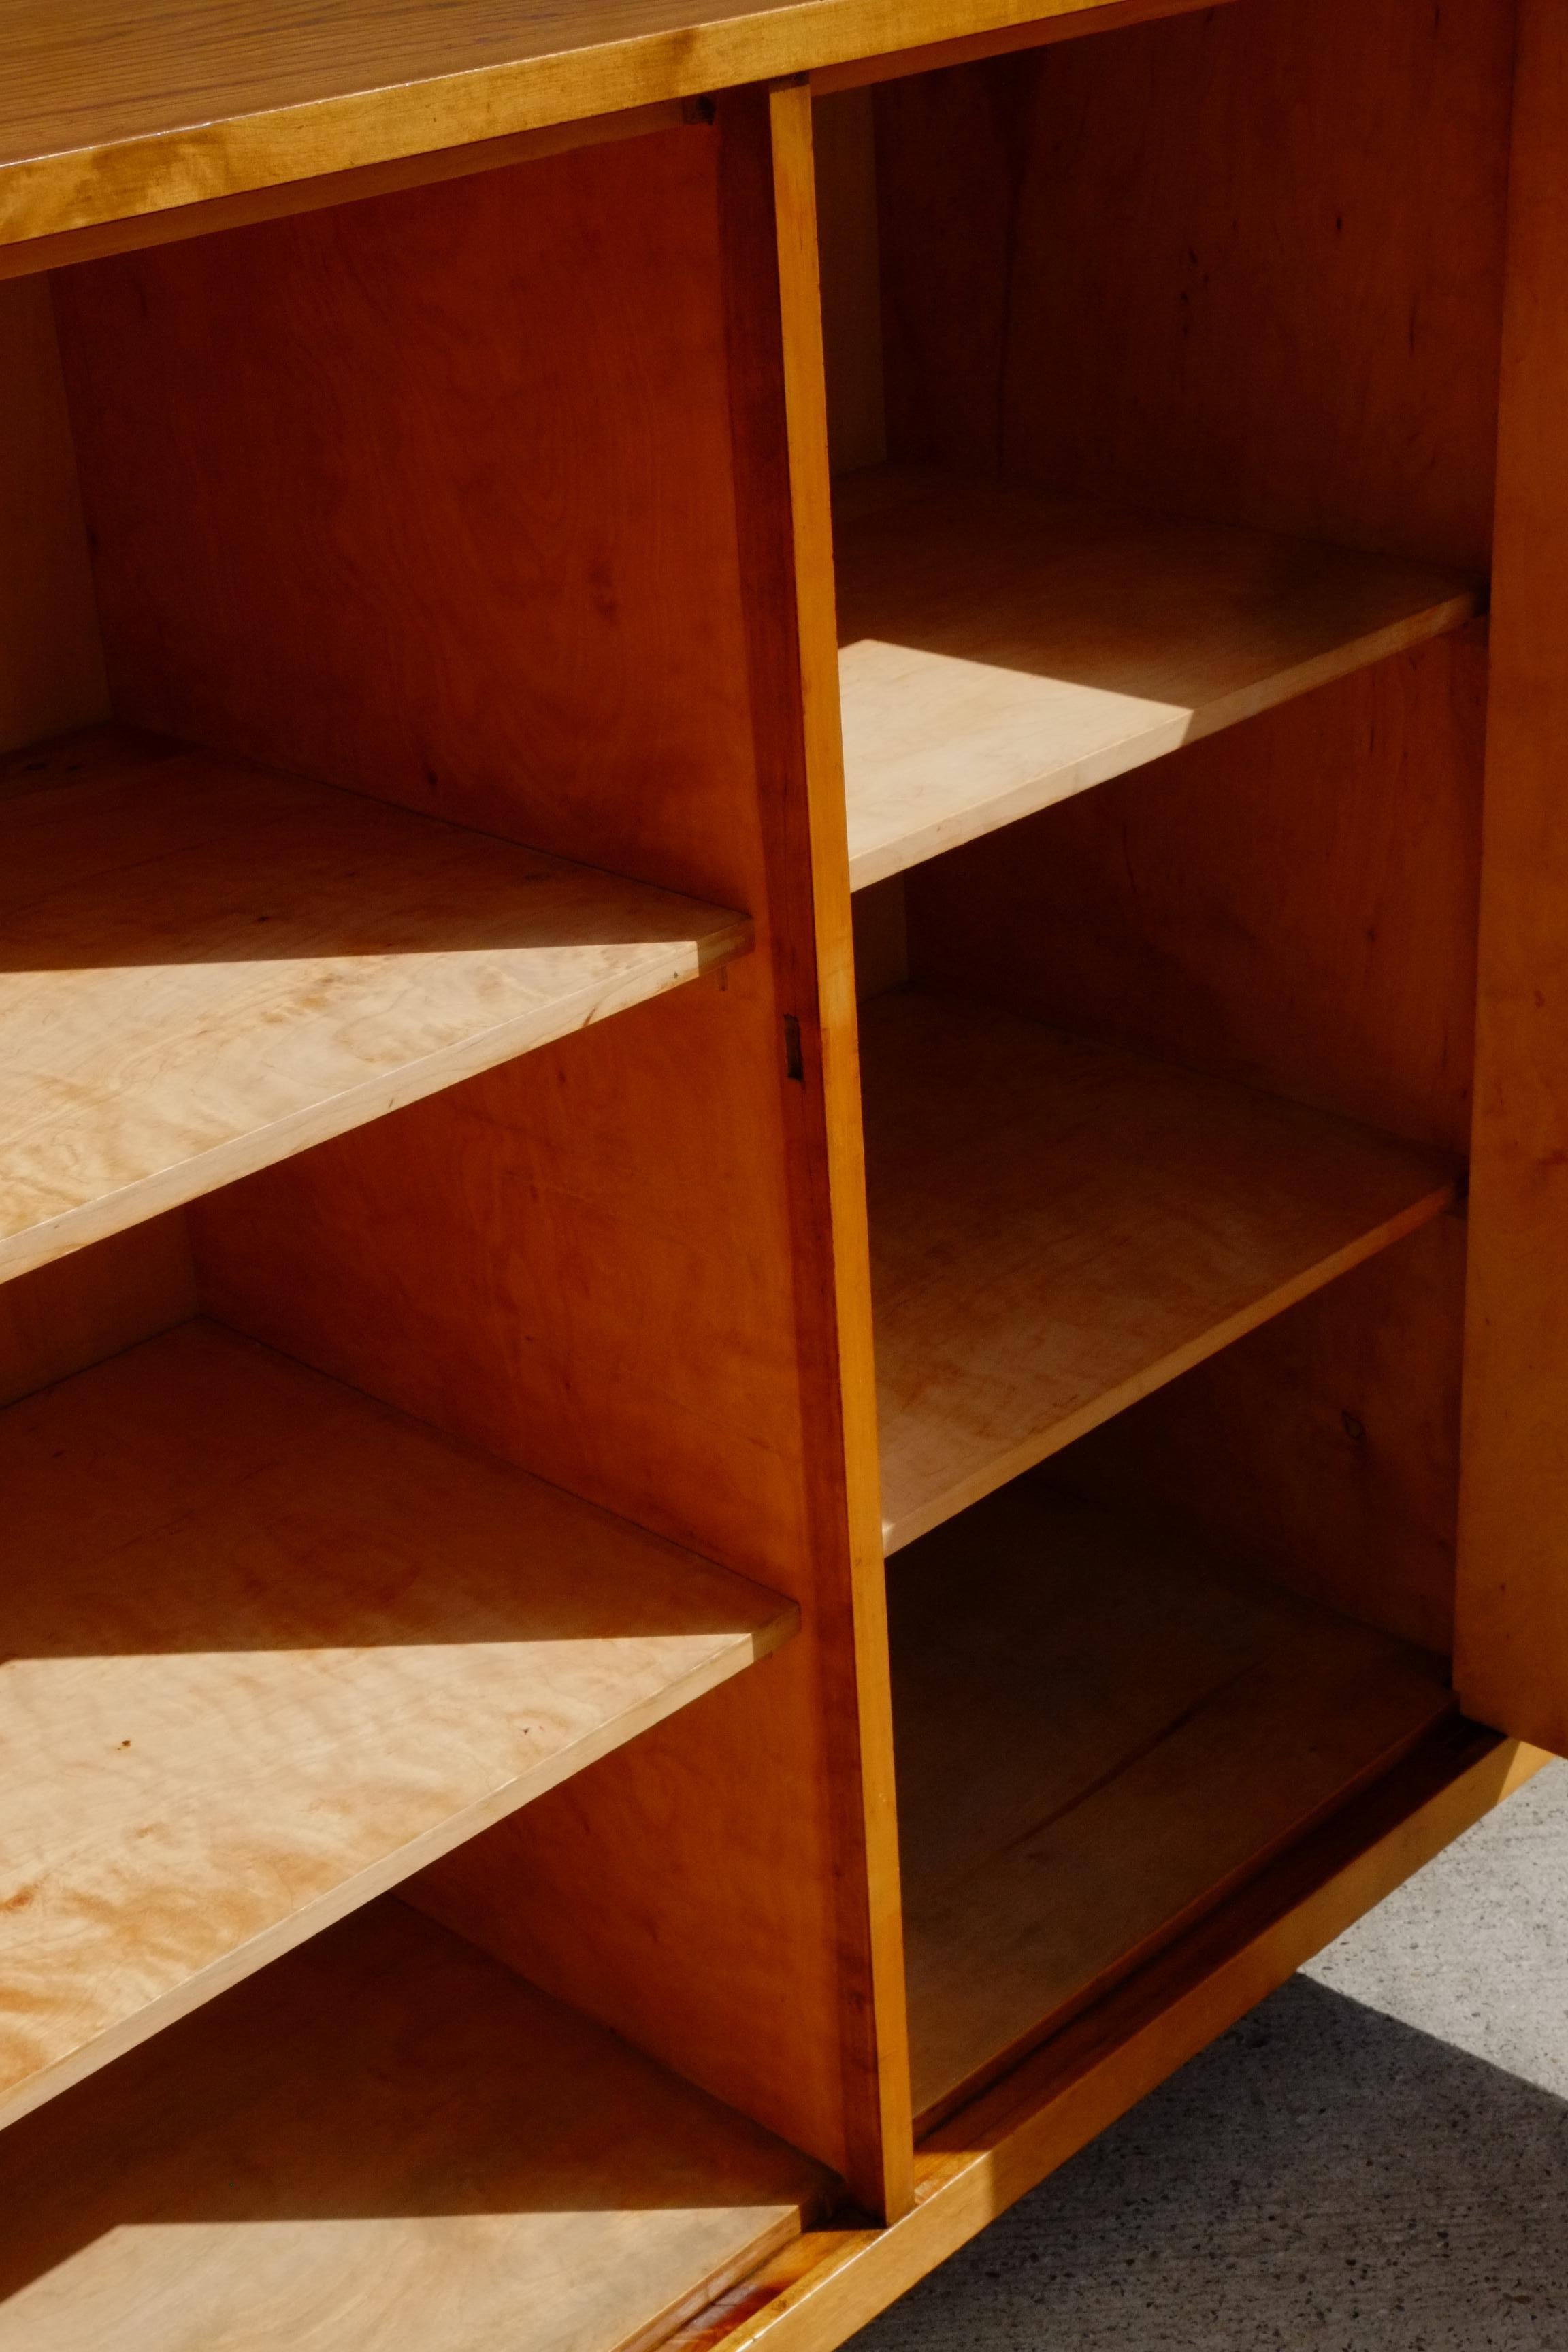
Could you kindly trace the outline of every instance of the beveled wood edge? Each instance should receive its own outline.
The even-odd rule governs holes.
[[[957,812],[941,814],[900,837],[881,840],[850,857],[850,892],[858,893],[1089,790],[1170,756],[1173,752],[1445,635],[1488,629],[1484,585],[1479,583],[1282,669],[1259,684],[1240,688],[1188,715],[1184,725],[1167,723],[1106,753],[1091,753],[1069,770],[1055,770]]]
[[[345,183],[371,167],[405,166],[392,185],[408,186],[609,138],[672,127],[683,101],[700,100],[722,89],[879,60],[920,59],[920,66],[889,62],[876,77],[965,59],[974,40],[991,41],[986,56],[1098,27],[1101,12],[1120,23],[1141,22],[1222,0],[802,0],[730,19],[216,119],[0,163],[0,278],[21,275],[260,217],[312,208],[305,189],[328,176],[341,184],[324,203],[385,191]],[[277,209],[205,216],[191,229],[154,229],[157,216],[261,197],[272,193]],[[70,247],[73,234],[114,229],[113,237]],[[551,144],[510,152],[515,142],[554,132]],[[485,160],[455,166],[453,154],[479,145]]]
[[[1546,1751],[1459,1721],[1262,1873],[1225,1906],[931,2136],[916,2150],[916,2207],[887,2230],[850,2227],[805,2233],[670,2342],[669,2352],[831,2352],[1279,1987],[1303,1964],[1552,1760]]]
[[[0,242],[0,281],[247,226],[473,175],[584,147],[705,123],[710,111],[699,102],[673,99],[507,135],[212,197],[160,211],[134,215],[11,243]]]

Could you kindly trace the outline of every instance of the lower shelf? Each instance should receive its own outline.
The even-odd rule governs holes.
[[[794,1604],[213,1324],[195,1321],[0,1413],[0,1490],[6,1496],[6,1571],[0,1605],[0,2120],[37,2104],[773,1650],[795,1630]]]
[[[627,2352],[653,2343],[799,2231],[832,2187],[822,2169],[403,1905],[385,1897],[0,2137],[0,2348],[13,2352],[174,2352],[175,2347],[262,2352],[297,2344],[378,2352],[394,2341],[431,2352]]]
[[[1215,1565],[1199,1544],[1074,1502],[1029,1479],[989,1499],[906,1552],[889,1570],[912,2075],[918,2124],[924,2128],[1183,1929],[1313,1822],[1385,1769],[1454,1707],[1443,1663],[1429,1654]]]

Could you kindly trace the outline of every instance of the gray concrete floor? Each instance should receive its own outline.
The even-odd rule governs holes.
[[[856,2352],[1568,2352],[1568,1765],[1552,1766],[1366,1918],[1239,2025],[854,2339]]]

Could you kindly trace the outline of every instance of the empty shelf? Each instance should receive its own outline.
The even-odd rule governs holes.
[[[1254,1090],[1059,1034],[1036,1023],[915,992],[878,997],[862,1008],[862,1050],[886,1549],[894,1550],[1442,1210],[1455,1196],[1453,1160]]]
[[[217,1327],[197,1321],[117,1357],[0,1414],[0,1489],[6,1496],[6,1571],[0,1601],[0,2120],[24,2111],[773,1649],[795,1628],[795,1605]]]
[[[889,1582],[912,2068],[916,2110],[926,2124],[1170,1938],[1326,1811],[1384,1770],[1453,1709],[1442,1662],[1402,1642],[1213,1565],[1198,1543],[1063,1499],[1032,1479],[983,1504],[905,1554]]]
[[[1052,499],[986,480],[890,468],[847,478],[836,503],[836,558],[851,887],[859,888],[1458,624],[1479,608],[1477,583],[1452,571],[1257,531],[1153,518]]]
[[[742,950],[751,936],[744,919],[371,799],[111,730],[0,761],[0,1056],[8,1078],[0,1150],[0,1279],[21,1272],[656,994]]]
[[[258,2352],[309,2343],[340,2352],[382,2352],[393,2341],[428,2352],[626,2352],[652,2344],[800,2230],[830,2185],[818,2167],[391,1897],[327,1934],[0,2137],[0,2195],[7,2222],[0,2262],[0,2348],[15,2352],[169,2352],[174,2346]]]

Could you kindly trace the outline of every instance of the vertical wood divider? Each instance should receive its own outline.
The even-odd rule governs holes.
[[[1563,432],[1568,364],[1568,24],[1555,0],[1522,0],[1516,79],[1491,635],[1491,683],[1483,829],[1478,1042],[1467,1316],[1456,1682],[1467,1713],[1561,1753],[1568,1750],[1568,802],[1562,748],[1568,740],[1568,443]]]
[[[781,905],[805,884],[811,903],[782,929],[797,950],[793,982],[803,1056],[817,1065],[807,1096],[820,1126],[808,1156],[826,1169],[826,1200],[805,1204],[796,1263],[805,1279],[830,1278],[831,1291],[807,1320],[830,1337],[824,1391],[840,1399],[842,1457],[816,1478],[816,1507],[847,1514],[872,1986],[885,2210],[893,2219],[912,2201],[912,2151],[889,1678],[854,960],[839,706],[828,457],[809,86],[803,79],[766,93],[771,189],[752,175],[763,146],[744,133],[745,118],[762,94],[747,91],[723,102],[729,128],[722,183],[740,524],[749,599],[754,699],[770,740],[758,746],[761,769],[791,752],[802,761],[804,788],[773,798],[786,829],[791,810],[805,817],[805,840],[777,843],[772,888]],[[771,215],[776,238],[777,280],[765,286],[756,267],[761,220]],[[826,1208],[827,1232],[809,1230]],[[797,952],[810,942],[811,969]]]

